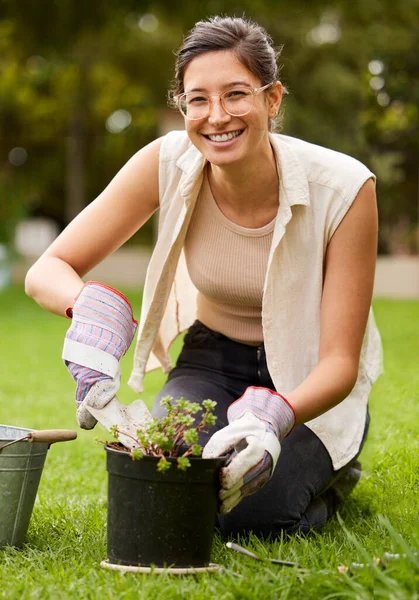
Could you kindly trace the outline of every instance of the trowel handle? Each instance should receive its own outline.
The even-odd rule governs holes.
[[[76,439],[77,435],[76,431],[70,430],[41,430],[30,432],[27,437],[29,442],[34,442],[53,443],[57,442],[70,441]]]

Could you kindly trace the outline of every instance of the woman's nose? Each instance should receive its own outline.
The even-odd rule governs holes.
[[[210,104],[210,112],[208,118],[208,122],[214,125],[227,122],[231,119],[231,116],[225,111],[219,98],[212,98],[212,102]]]

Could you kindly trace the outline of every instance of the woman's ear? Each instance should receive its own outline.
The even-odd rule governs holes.
[[[273,119],[277,115],[281,105],[283,93],[283,87],[281,82],[277,81],[268,92],[268,101],[269,117]]]

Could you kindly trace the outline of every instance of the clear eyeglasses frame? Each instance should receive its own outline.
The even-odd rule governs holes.
[[[257,88],[237,87],[227,90],[221,94],[210,95],[200,92],[187,92],[174,97],[174,99],[182,115],[189,120],[198,120],[206,118],[210,113],[213,101],[213,98],[218,98],[223,109],[227,113],[232,116],[243,116],[249,113],[252,108],[254,101],[254,97],[274,85],[277,82],[272,82],[264,86]]]

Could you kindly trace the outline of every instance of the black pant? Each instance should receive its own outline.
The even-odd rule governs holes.
[[[219,515],[219,525],[224,535],[234,535],[251,531],[258,535],[280,536],[282,531],[307,533],[311,529],[320,529],[333,513],[334,503],[328,489],[350,466],[355,460],[339,471],[334,471],[329,454],[320,439],[305,425],[298,425],[281,443],[281,453],[271,479],[265,486],[252,495],[244,498],[228,515]],[[169,395],[175,399],[181,397],[199,403],[208,398],[217,401],[215,412],[218,422],[209,431],[200,435],[200,442],[203,446],[215,431],[228,425],[227,410],[230,404],[242,395],[248,386],[260,386],[276,390],[268,371],[264,346],[256,347],[236,342],[196,321],[185,336],[183,348],[174,369],[170,372],[167,382],[156,398],[152,411],[153,416],[163,417],[164,411],[159,403],[162,397]],[[367,421],[363,441],[367,436],[368,425]]]

